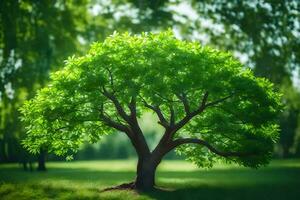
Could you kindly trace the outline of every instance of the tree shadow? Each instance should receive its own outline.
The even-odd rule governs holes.
[[[236,187],[238,186],[232,187],[212,186],[202,185],[202,186],[177,189],[174,191],[161,190],[157,190],[150,192],[144,194],[154,199],[161,200],[168,200],[166,199],[175,200],[180,200],[184,199],[193,200],[200,200],[198,199],[207,200],[205,199],[214,200],[251,200],[255,199],[264,200],[287,200],[298,199],[300,194],[298,185],[275,186],[271,185],[265,186],[267,185],[261,186],[262,185],[243,187],[245,186]]]

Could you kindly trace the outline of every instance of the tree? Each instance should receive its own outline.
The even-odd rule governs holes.
[[[144,33],[139,36],[131,36],[127,33],[123,34],[115,34],[109,37],[102,43],[94,43],[87,55],[77,58],[71,57],[67,60],[64,68],[52,74],[50,84],[38,92],[35,98],[25,103],[21,110],[23,115],[22,119],[26,125],[27,135],[23,145],[33,153],[39,152],[41,146],[47,146],[48,151],[53,152],[58,155],[72,155],[83,141],[95,142],[102,137],[116,130],[128,137],[136,151],[138,157],[137,176],[133,186],[139,189],[151,189],[155,184],[155,170],[163,158],[170,150],[174,149],[186,155],[188,159],[202,167],[209,167],[218,160],[238,163],[242,165],[255,168],[267,163],[272,154],[274,143],[278,137],[277,115],[281,109],[280,95],[274,91],[271,83],[263,78],[255,78],[252,72],[235,59],[228,53],[222,52],[203,46],[196,42],[189,42],[177,40],[170,31],[157,34],[148,34]],[[156,147],[151,152],[137,120],[140,114],[148,110],[153,111],[157,116],[158,122],[164,129],[164,133]]]

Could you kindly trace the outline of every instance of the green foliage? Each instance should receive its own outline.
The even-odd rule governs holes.
[[[104,95],[102,91],[107,91],[115,96],[127,112],[131,98],[135,98],[137,102],[137,111],[139,116],[148,109],[144,105],[145,100],[150,105],[159,106],[165,116],[171,116],[170,108],[174,109],[175,121],[179,121],[186,115],[184,106],[179,97],[184,94],[189,105],[191,111],[196,110],[201,103],[204,94],[208,93],[208,104],[226,97],[226,100],[212,106],[207,106],[204,112],[194,118],[176,134],[177,138],[186,136],[203,139],[221,151],[250,153],[254,154],[246,157],[224,157],[228,161],[234,161],[246,166],[256,167],[267,162],[273,149],[273,145],[278,136],[277,115],[281,109],[280,95],[274,91],[271,83],[264,78],[255,78],[252,72],[246,68],[229,53],[202,46],[196,42],[181,41],[175,38],[170,30],[158,34],[144,33],[132,36],[128,33],[120,34],[116,33],[108,38],[102,43],[98,42],[92,45],[91,50],[83,57],[71,57],[65,62],[65,66],[62,70],[52,73],[50,85],[39,91],[35,98],[25,103],[21,110],[27,130],[27,137],[24,141],[24,146],[32,152],[37,153],[41,146],[46,146],[48,150],[58,155],[65,155],[77,150],[80,144],[87,140],[91,142],[97,141],[104,135],[111,133],[112,129],[104,121],[101,112],[111,119],[125,124],[109,98]],[[187,145],[177,151],[187,155],[189,159],[201,166],[210,166],[217,159],[216,155],[208,151],[205,147],[198,145]]]
[[[229,49],[246,54],[249,59],[249,63],[252,64],[257,75],[269,78],[273,82],[279,84],[285,79],[290,78],[292,70],[300,67],[299,52],[299,37],[300,31],[297,22],[299,19],[299,10],[300,2],[296,0],[284,1],[285,0],[273,1],[264,0],[262,1],[255,1],[250,0],[236,1],[217,0],[213,1],[194,1],[194,8],[198,11],[201,16],[211,20],[212,23],[219,24],[223,26],[224,31],[214,31],[210,28],[203,28],[211,37],[211,42],[222,48]],[[202,29],[201,26],[197,29]]]
[[[88,11],[89,1],[83,0],[76,1],[70,0],[34,1],[4,0],[0,2],[0,148],[0,162],[8,162],[26,160],[24,149],[19,147],[20,141],[24,136],[24,131],[19,120],[19,114],[18,110],[25,100],[31,98],[36,93],[36,89],[44,86],[47,82],[49,78],[49,71],[59,68],[63,60],[69,55],[74,53],[79,54],[84,48],[82,44],[78,49],[80,43],[77,37],[84,36],[88,23],[90,15]],[[19,145],[13,145],[9,140],[16,140]],[[8,150],[13,148],[13,151]]]
[[[200,32],[209,34],[209,43],[215,45],[219,48],[233,51],[241,53],[244,61],[254,68],[255,75],[266,77],[274,83],[277,88],[283,88],[283,97],[282,101],[286,106],[280,117],[280,138],[276,154],[283,157],[288,157],[296,153],[291,151],[294,145],[296,145],[297,130],[300,126],[299,121],[299,107],[296,98],[291,98],[299,95],[296,79],[292,74],[299,73],[300,65],[300,48],[299,41],[300,31],[298,23],[300,14],[300,1],[295,0],[283,1],[285,0],[273,1],[264,0],[260,1],[245,0],[241,1],[213,0],[215,1],[206,0],[208,1],[193,1],[193,7],[200,15],[200,19],[198,25],[194,28]],[[220,31],[216,31],[212,26],[206,26],[201,21],[201,16],[213,23],[222,27]],[[193,29],[186,29],[192,33]],[[187,27],[192,27],[187,22]],[[193,21],[192,24],[198,24]]]

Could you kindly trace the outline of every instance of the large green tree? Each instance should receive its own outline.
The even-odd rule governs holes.
[[[95,43],[86,55],[78,58],[72,57],[67,60],[64,68],[52,74],[50,84],[38,92],[36,97],[24,104],[22,109],[23,120],[27,126],[27,137],[24,143],[25,147],[34,153],[38,153],[41,146],[46,146],[49,151],[59,155],[69,155],[76,151],[81,143],[85,140],[92,142],[97,141],[103,136],[116,130],[128,137],[136,151],[138,158],[136,181],[131,185],[139,189],[152,189],[155,183],[155,174],[156,168],[167,153],[173,149],[186,155],[188,159],[201,166],[210,166],[216,161],[220,159],[250,167],[257,167],[267,163],[272,154],[273,146],[278,136],[277,115],[281,108],[280,97],[273,89],[272,84],[264,78],[255,78],[250,70],[244,68],[242,64],[227,53],[204,47],[196,42],[189,42],[177,40],[171,32],[163,32],[159,34],[143,34],[139,36],[131,36],[127,33],[120,35],[116,33],[101,43]],[[157,116],[159,124],[165,129],[158,144],[154,149],[150,149],[138,122],[138,117],[147,110],[153,111]]]

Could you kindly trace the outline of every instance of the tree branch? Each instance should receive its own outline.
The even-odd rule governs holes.
[[[225,97],[215,101],[207,103],[205,106],[206,107],[213,106],[225,101],[226,100],[233,96],[235,94],[233,93]]]
[[[109,93],[103,86],[103,90],[102,94],[112,101],[119,115],[127,122],[128,126],[121,123],[116,122],[112,120],[110,116],[105,114],[103,107],[103,103],[100,110],[101,116],[102,121],[109,126],[126,133],[136,150],[139,155],[149,155],[150,151],[144,136],[140,128],[137,120],[136,111],[136,98],[132,97],[128,106],[130,110],[130,115],[127,114],[120,103],[114,95],[115,94]]]
[[[181,138],[173,141],[169,147],[168,150],[169,151],[183,144],[197,144],[202,145],[209,149],[212,152],[218,155],[225,157],[238,157],[251,156],[256,155],[255,153],[251,152],[224,152],[217,149],[207,142],[203,140],[194,138]]]
[[[190,108],[189,103],[187,97],[185,93],[182,93],[182,95],[178,94],[176,95],[181,102],[183,103],[184,109],[187,115],[190,113]]]
[[[147,103],[146,100],[141,97],[140,97],[142,100],[144,104],[144,106],[150,109],[156,113],[159,119],[159,122],[157,122],[163,126],[163,127],[168,128],[168,126],[169,126],[167,121],[165,117],[163,115],[159,107],[160,106],[153,106]]]
[[[130,134],[129,128],[126,126],[118,122],[116,122],[109,117],[104,111],[103,104],[102,104],[99,110],[100,112],[100,120],[104,122],[107,126],[109,126],[118,130],[127,133],[125,134]]]
[[[171,105],[169,106],[170,112],[170,127],[174,126],[175,122],[175,114],[174,110],[173,105]]]
[[[157,152],[164,151],[165,147],[165,145],[170,145],[172,142],[173,137],[177,131],[181,128],[192,118],[196,115],[200,113],[205,109],[205,105],[208,97],[208,92],[204,92],[206,93],[204,94],[201,102],[198,109],[188,114],[181,120],[177,123],[171,126],[168,127],[167,126],[164,134],[160,140],[158,145],[156,147],[153,152]]]
[[[129,115],[127,115],[122,106],[115,96],[111,93],[106,90],[104,86],[103,89],[103,91],[101,93],[106,97],[112,101],[115,106],[116,109],[120,116],[127,122],[129,122]]]
[[[130,114],[130,115],[132,119],[136,118],[136,98],[132,96],[131,99],[131,100],[128,107],[129,107],[131,113]]]
[[[216,105],[224,101],[232,96],[233,94],[215,101],[208,103],[207,103],[209,92],[205,92],[198,108],[192,112],[190,112],[187,108],[187,106],[185,106],[186,114],[187,112],[186,116],[177,123],[168,127],[166,127],[166,130],[159,143],[155,149],[154,148],[154,152],[158,152],[165,151],[164,145],[171,145],[171,147],[175,145],[180,145],[181,142],[188,142],[184,140],[176,140],[176,142],[173,141],[173,138],[176,132],[184,126],[194,117],[199,114],[203,112],[205,108]],[[222,154],[222,152],[218,152],[218,150],[213,148],[212,146],[207,143],[204,142],[206,141],[197,140],[197,143],[201,143],[211,150],[213,152]],[[192,139],[188,139],[189,142],[193,142],[196,143],[196,140]],[[181,97],[183,103],[187,105],[188,105],[186,100],[182,99]]]
[[[137,150],[138,155],[142,155],[146,156],[150,154],[150,150],[142,131],[139,125],[137,117],[136,102],[136,96],[132,96],[130,102],[128,106],[130,110],[130,118],[129,122],[132,132],[133,137],[131,141],[132,141],[132,143]]]
[[[208,98],[209,93],[208,92],[204,92],[206,93],[204,94],[201,102],[199,106],[195,111],[191,112],[188,114],[181,120],[176,124],[175,125],[172,131],[173,133],[173,134],[178,130],[183,127],[186,123],[188,123],[190,119],[191,119],[195,116],[199,114],[205,109],[207,100]]]
[[[130,102],[128,106],[130,110],[130,119],[129,123],[133,130],[135,130],[134,133],[134,134],[138,134],[143,136],[144,137],[141,129],[139,125],[137,117],[136,102],[136,97],[134,96],[132,96]]]
[[[193,117],[203,112],[205,108],[212,106],[214,106],[220,103],[225,101],[234,95],[235,94],[231,94],[225,97],[218,100],[207,103],[207,99],[208,99],[209,92],[205,92],[205,94],[204,94],[201,102],[198,108],[194,111],[188,114],[181,120],[177,123],[172,131],[172,136],[174,135],[176,131],[177,131],[190,121]]]

